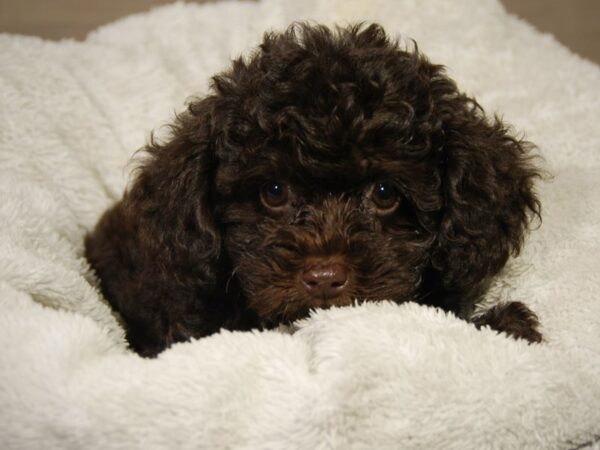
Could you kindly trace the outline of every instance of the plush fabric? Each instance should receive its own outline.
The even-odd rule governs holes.
[[[179,3],[121,20],[91,33],[84,42],[49,42],[20,36],[0,35],[0,372],[0,442],[3,448],[345,448],[577,448],[600,446],[600,186],[600,135],[596,125],[600,112],[600,70],[517,19],[507,15],[496,1],[284,1],[264,0],[256,3],[220,2],[198,6]],[[540,316],[545,343],[531,346],[473,326],[436,310],[412,304],[379,303],[317,312],[290,330],[220,334],[171,348],[156,359],[142,359],[127,349],[121,326],[97,291],[95,278],[83,256],[83,237],[106,207],[120,197],[134,164],[128,163],[134,151],[143,145],[151,130],[169,122],[175,110],[182,110],[187,96],[206,92],[209,76],[227,66],[228,60],[257,44],[264,29],[281,28],[298,19],[313,19],[328,24],[362,20],[379,21],[389,32],[415,39],[431,60],[445,64],[460,86],[538,145],[550,177],[539,186],[544,221],[532,234],[521,257],[511,263],[489,292],[488,301],[523,300]]]

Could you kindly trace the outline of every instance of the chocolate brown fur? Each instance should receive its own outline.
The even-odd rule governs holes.
[[[103,294],[124,318],[131,347],[144,355],[154,355],[174,342],[208,335],[222,328],[239,329],[271,326],[303,317],[313,308],[353,304],[354,299],[412,301],[437,306],[468,319],[484,287],[521,248],[531,216],[539,216],[540,207],[532,186],[539,173],[531,162],[530,144],[514,137],[499,118],[488,118],[475,100],[460,92],[441,66],[430,63],[421,53],[402,49],[376,25],[331,30],[321,26],[295,25],[283,33],[267,33],[259,49],[249,59],[236,59],[229,70],[214,77],[210,96],[192,101],[187,110],[175,119],[170,140],[150,143],[134,180],[122,200],[106,212],[86,241],[86,255],[99,276]],[[346,280],[341,293],[332,299],[311,295],[301,285],[308,266],[316,261],[341,267]],[[281,208],[268,203],[279,194],[274,182],[287,189],[287,203]],[[395,209],[383,211],[380,206],[392,191]]]

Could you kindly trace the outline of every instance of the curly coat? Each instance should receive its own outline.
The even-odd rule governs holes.
[[[85,240],[87,257],[99,276],[102,292],[124,319],[131,348],[150,357],[175,342],[205,336],[219,330],[270,327],[308,315],[311,308],[348,305],[358,300],[412,301],[438,306],[468,320],[487,284],[521,248],[531,218],[541,213],[533,187],[538,171],[532,163],[531,145],[513,136],[499,118],[488,118],[475,100],[460,92],[441,66],[430,63],[416,48],[410,52],[389,39],[380,25],[356,26],[331,30],[323,26],[296,24],[283,33],[267,33],[258,50],[249,59],[235,59],[230,69],[212,78],[212,94],[191,102],[187,110],[175,118],[170,140],[150,143],[145,149],[147,156],[121,201],[108,210]],[[520,303],[511,303],[472,320],[478,326],[487,325],[531,341],[540,341],[535,315]],[[305,277],[330,276],[326,293]]]

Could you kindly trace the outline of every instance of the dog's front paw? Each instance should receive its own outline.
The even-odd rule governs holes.
[[[484,313],[473,318],[471,320],[478,329],[486,325],[495,330],[506,334],[516,339],[524,339],[532,343],[539,343],[543,339],[542,334],[538,331],[539,323],[538,319],[535,313],[529,309],[526,305],[520,302],[509,302],[496,305]]]

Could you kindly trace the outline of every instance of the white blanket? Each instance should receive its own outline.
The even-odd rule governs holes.
[[[525,23],[506,14],[496,0],[391,0],[285,1],[265,0],[257,2],[219,2],[198,6],[179,3],[121,20],[91,33],[84,42],[53,42],[19,36],[0,35],[0,448],[144,449],[204,448],[209,449],[576,448],[600,446],[600,100],[600,70]],[[150,361],[127,351],[123,332],[96,288],[95,279],[83,257],[82,238],[109,204],[119,198],[128,179],[130,155],[144,143],[151,130],[168,122],[191,94],[206,93],[209,76],[227,66],[229,59],[257,45],[264,29],[281,28],[298,19],[314,19],[328,24],[370,19],[382,23],[391,34],[414,38],[433,61],[445,64],[464,91],[476,96],[488,111],[497,112],[538,145],[554,178],[538,187],[543,203],[543,226],[532,233],[522,256],[511,263],[490,292],[489,299],[522,300],[539,314],[546,342],[532,346],[473,326],[434,309],[411,304],[380,303],[318,312],[298,324],[298,332],[227,332],[176,346]]]

